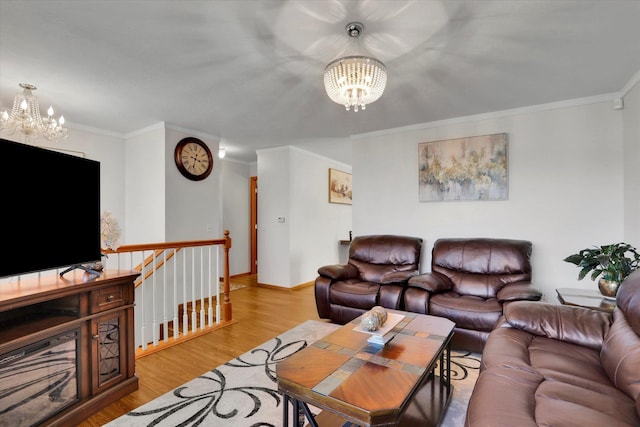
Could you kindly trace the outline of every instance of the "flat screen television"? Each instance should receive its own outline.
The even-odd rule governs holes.
[[[11,141],[0,138],[0,243],[3,253],[0,257],[0,277],[13,276],[65,267],[73,267],[101,260],[100,213],[100,162],[65,153]]]

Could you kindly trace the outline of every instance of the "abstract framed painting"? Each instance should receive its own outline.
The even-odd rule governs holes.
[[[418,150],[419,202],[446,201],[497,200],[506,200],[508,196],[508,135],[504,133],[419,143]]]
[[[329,168],[329,203],[347,204],[352,205],[352,174],[335,169]]]

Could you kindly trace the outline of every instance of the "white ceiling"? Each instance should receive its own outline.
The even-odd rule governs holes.
[[[432,0],[138,0],[0,0],[0,100],[9,108],[21,82],[35,84],[44,110],[51,102],[71,123],[126,135],[161,122],[199,133],[222,138],[231,159],[255,161],[255,150],[282,145],[315,144],[317,153],[334,146],[335,138],[432,121],[619,92],[640,72],[640,0],[476,0],[472,1]],[[385,94],[364,111],[353,113],[330,101],[324,91],[322,76],[325,64],[355,48],[343,28],[350,21],[361,21],[365,27],[358,50],[384,61],[390,74]]]

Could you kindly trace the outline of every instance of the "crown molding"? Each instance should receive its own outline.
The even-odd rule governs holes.
[[[281,146],[256,150],[256,154],[259,156],[260,154],[276,152],[285,152],[295,151],[323,160],[331,162],[333,164],[341,166],[347,168],[351,171],[352,165],[347,164],[325,156],[306,150],[306,149],[291,145],[284,145],[286,146]]]
[[[637,83],[640,82],[640,69],[629,81],[620,91],[618,97],[622,97],[626,96]]]
[[[615,98],[620,96],[619,93],[609,93],[595,96],[537,105],[498,111],[435,121],[365,133],[352,135],[351,139],[357,139],[395,134],[401,132],[406,132],[433,128],[465,123],[473,121],[488,120],[523,114],[566,108],[603,102],[610,102]]]

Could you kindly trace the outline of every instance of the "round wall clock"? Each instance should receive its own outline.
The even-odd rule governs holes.
[[[209,176],[213,168],[213,157],[211,152],[207,145],[202,141],[193,137],[188,137],[183,139],[176,145],[175,152],[175,162],[178,169],[182,175],[191,180],[196,181],[202,180]]]

